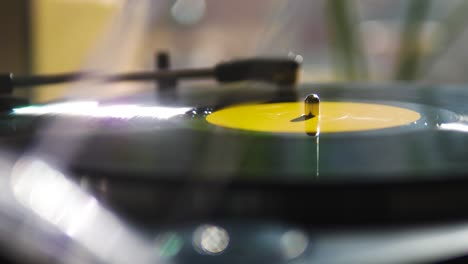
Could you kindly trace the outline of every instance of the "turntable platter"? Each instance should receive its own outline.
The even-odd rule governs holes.
[[[210,91],[210,96],[184,97],[172,105],[162,106],[145,103],[146,95],[126,101],[126,105],[109,103],[82,105],[76,109],[66,103],[60,107],[37,106],[17,109],[7,118],[16,131],[14,138],[24,136],[33,131],[39,131],[41,136],[48,135],[49,144],[43,146],[42,153],[53,160],[59,160],[71,152],[63,147],[77,146],[67,169],[77,177],[95,186],[95,192],[133,217],[150,221],[161,218],[169,205],[158,201],[168,201],[187,184],[196,185],[188,194],[188,219],[193,219],[212,201],[222,201],[223,206],[214,210],[214,215],[232,217],[246,215],[263,217],[268,216],[304,221],[310,223],[330,223],[427,219],[464,215],[467,211],[446,205],[458,203],[468,185],[467,156],[468,137],[466,120],[468,93],[463,89],[420,86],[330,85],[302,85],[286,96],[284,90],[266,93],[261,92],[245,101],[235,100],[256,87],[247,85],[228,92],[222,89]],[[303,99],[312,92],[320,95],[324,124],[320,123],[320,133],[311,137],[303,127],[313,119],[290,122],[303,113]],[[272,122],[273,128],[255,120],[271,113],[271,107],[286,107],[275,113],[292,110],[279,120],[302,128],[285,134],[282,125],[279,133],[275,132],[278,116]],[[393,121],[382,126],[380,122],[359,124],[345,121],[336,126],[327,123],[341,116],[344,108],[355,117],[389,118]],[[42,125],[54,120],[68,124],[63,127],[46,126],[47,130],[36,130]],[[302,203],[306,201],[327,201],[325,209],[322,203]],[[121,109],[132,109],[123,116],[119,114]],[[88,131],[81,137],[75,137],[82,130]],[[245,124],[259,127],[238,128]],[[322,213],[318,215],[307,213],[318,210]],[[105,190],[100,189],[103,181],[107,186]]]
[[[68,125],[57,129],[53,127],[40,133],[52,134],[55,142],[61,138],[66,146],[71,135],[82,131],[86,132],[77,157],[73,159],[73,167],[88,171],[112,172],[118,174],[131,173],[138,177],[178,179],[179,176],[211,179],[215,180],[230,175],[243,180],[312,182],[321,181],[346,182],[353,181],[364,182],[404,180],[427,180],[446,171],[462,173],[465,168],[464,142],[468,143],[468,135],[463,131],[464,115],[468,110],[463,100],[468,99],[468,93],[460,89],[452,90],[418,86],[314,85],[303,85],[295,91],[295,102],[281,94],[264,98],[260,96],[240,104],[206,105],[183,97],[183,105],[159,106],[144,104],[115,104],[91,102],[72,102],[39,106],[32,106],[15,109],[9,119],[15,128],[15,135],[24,135],[35,129],[32,125],[49,120],[63,119]],[[312,92],[321,95],[319,123],[316,118],[297,120],[304,112],[303,99]],[[247,90],[252,91],[256,87],[246,85],[237,91],[226,93],[221,89],[209,92],[219,102],[228,102],[237,94],[242,95]],[[47,147],[47,152],[58,155],[62,146],[53,144]],[[318,129],[320,133],[312,141],[310,135]],[[321,177],[310,177],[319,173]]]

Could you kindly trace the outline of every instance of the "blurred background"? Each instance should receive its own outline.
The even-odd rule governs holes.
[[[468,0],[298,0],[292,1],[270,0],[253,1],[247,0],[154,0],[147,11],[151,16],[141,16],[141,20],[150,23],[140,46],[144,55],[151,59],[157,50],[170,51],[173,68],[201,67],[209,66],[221,61],[248,56],[292,56],[303,61],[302,82],[385,82],[404,81],[449,84],[465,84],[468,80],[468,76],[465,72],[468,54],[465,48],[468,38],[466,33]],[[104,38],[116,23],[133,23],[139,19],[138,15],[121,20],[130,4],[123,0],[1,0],[0,5],[0,26],[3,36],[0,45],[0,70],[17,74],[55,73],[79,70],[94,56],[117,42],[131,41],[131,26],[119,33],[120,39]],[[18,92],[36,102],[54,100],[63,97],[64,86],[55,86]],[[150,67],[139,65],[129,70]],[[112,60],[112,53],[103,59]]]
[[[331,82],[386,83],[400,82],[467,85],[468,43],[468,0],[142,0],[0,0],[0,29],[3,34],[0,43],[0,71],[19,75],[50,74],[92,69],[115,72],[154,69],[154,57],[157,50],[170,52],[172,68],[207,67],[222,61],[249,56],[289,56],[304,63],[300,82],[321,83]],[[185,233],[137,233],[105,210],[96,199],[65,180],[65,176],[42,161],[20,159],[15,165],[12,182],[0,184],[0,188],[15,186],[15,199],[56,227],[57,243],[41,243],[45,236],[24,227],[23,223],[31,224],[27,217],[15,218],[13,230],[3,216],[0,228],[0,246],[12,243],[21,249],[19,256],[25,253],[21,246],[25,244],[41,249],[48,246],[68,263],[79,263],[76,259],[67,258],[82,254],[81,246],[99,258],[118,263],[145,263],[137,260],[155,256],[172,257],[185,248],[192,259],[197,254],[188,243],[182,248],[184,238],[190,241],[190,230]],[[56,156],[53,164],[61,168],[73,167],[72,159],[90,160],[97,164],[104,159],[104,168],[118,164],[115,169],[143,167],[140,171],[149,171],[160,166],[158,156],[152,155],[168,146],[167,161],[180,156],[182,161],[197,169],[194,173],[209,171],[213,156],[226,151],[220,157],[227,162],[218,165],[228,172],[223,181],[228,183],[238,167],[269,164],[269,158],[253,159],[238,158],[246,153],[252,157],[272,150],[289,150],[282,141],[270,146],[268,138],[250,146],[254,140],[220,142],[224,137],[206,138],[198,135],[181,141],[166,131],[152,143],[153,134],[140,138],[111,136],[109,141],[98,133],[94,138],[94,123],[81,126],[72,119],[48,123],[51,133],[38,133],[41,138],[35,138],[31,153]],[[391,228],[387,234],[356,233],[357,243],[345,235],[340,237],[311,236],[313,254],[319,259],[345,259],[347,252],[356,258],[417,258],[420,253],[426,258],[448,253],[466,254],[467,226],[463,225],[427,232],[394,234]],[[191,185],[156,195],[159,190],[150,186],[141,193],[138,179],[135,184],[98,178],[85,175],[79,184],[84,189],[95,185],[104,205],[115,204],[131,211],[148,206],[168,204],[168,219],[185,210],[185,197],[192,197]],[[457,133],[449,137],[442,132],[440,138],[430,134],[406,145],[412,135],[386,151],[405,167],[419,169],[435,159],[436,164],[427,168],[464,169],[461,158],[466,152],[464,133]],[[260,256],[273,256],[277,262],[283,248],[286,261],[301,256],[309,245],[308,236],[289,228],[282,230],[273,226],[271,230],[260,228],[259,242],[268,239],[273,253],[259,251]],[[357,158],[349,159],[349,151],[362,147],[360,139],[344,148],[340,141],[331,141],[320,150],[320,169],[333,166],[334,161],[342,162],[334,172],[352,171],[354,161],[364,161],[383,145],[364,146]],[[305,143],[292,139],[294,154],[282,152],[286,171],[302,163],[319,172],[319,139]],[[69,84],[14,91],[34,102],[44,102],[63,98],[70,94]],[[218,233],[216,254],[226,249],[229,241],[226,230],[203,225],[194,232],[193,246],[201,245],[205,231]],[[416,206],[407,200],[422,201],[416,194],[406,196],[406,191],[382,208],[390,210],[402,206],[403,213]],[[208,201],[206,207],[216,206],[211,197],[221,197],[225,185],[211,194],[194,200],[196,205]],[[246,236],[250,242],[228,254],[247,255],[257,241]],[[202,148],[196,159],[188,158],[191,154],[172,147],[176,141],[188,150]],[[446,207],[444,201],[436,197],[428,205],[454,211],[453,203]],[[127,127],[126,123],[98,121],[109,130]],[[95,93],[103,88],[85,83],[84,94]],[[380,163],[357,162],[376,171],[381,170]],[[122,88],[128,93],[136,92],[137,87],[123,84]],[[315,154],[304,159],[299,158],[311,147]],[[70,246],[64,250],[65,242],[78,242],[80,249]],[[118,84],[112,84],[108,91],[115,95]],[[457,190],[449,200],[456,199],[463,191]],[[246,192],[248,198],[256,202],[256,196]],[[22,210],[15,201],[11,210]],[[350,205],[362,199],[351,197]],[[194,186],[194,197],[198,198],[199,190]],[[392,137],[392,142],[399,142],[401,137]],[[238,204],[250,200],[232,200]],[[67,131],[57,138],[57,131]],[[97,236],[108,239],[105,244]],[[460,123],[462,129],[466,129],[466,123]],[[6,210],[0,205],[0,215]],[[388,161],[377,156],[374,160]],[[231,235],[244,233],[229,231]],[[245,233],[258,228],[254,226]],[[384,241],[389,233],[389,242]]]

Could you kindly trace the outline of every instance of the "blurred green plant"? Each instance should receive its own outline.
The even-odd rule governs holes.
[[[440,21],[440,27],[428,38],[432,41],[437,41],[435,48],[428,54],[423,53],[423,41],[429,41],[422,38],[428,14],[431,10],[432,0],[408,0],[406,10],[402,24],[399,44],[395,61],[393,76],[395,80],[411,81],[422,77],[428,73],[437,62],[450,48],[459,37],[468,23],[468,1],[464,0],[455,5],[448,15]],[[356,1],[348,0],[327,0],[326,8],[331,55],[333,59],[333,66],[337,79],[343,79],[348,81],[368,79],[369,74],[366,62],[366,54],[362,47],[358,24],[359,19],[356,12]]]
[[[437,46],[437,49],[432,53],[428,55],[428,57],[423,60],[421,69],[420,74],[423,76],[429,73],[430,71],[437,62],[453,45],[456,41],[461,35],[465,29],[468,22],[468,1],[462,0],[459,4],[454,7],[444,19],[440,21],[441,25],[439,28],[439,30],[434,33],[435,35],[434,39],[436,39],[440,41]]]
[[[357,27],[358,22],[354,6],[349,0],[328,0],[326,8],[328,23],[327,22],[328,27],[330,46],[337,77],[349,80],[367,79],[367,66],[361,43],[361,39]]]
[[[398,52],[394,77],[397,80],[413,80],[417,77],[421,56],[421,36],[426,18],[431,4],[431,0],[412,0],[408,2],[408,7],[402,29],[400,39],[399,51]]]

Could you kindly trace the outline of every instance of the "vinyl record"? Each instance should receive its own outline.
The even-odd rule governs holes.
[[[200,217],[273,217],[309,223],[351,223],[409,221],[448,218],[466,215],[468,205],[458,201],[468,183],[467,167],[468,125],[466,119],[468,92],[461,87],[440,87],[405,85],[373,85],[307,84],[297,87],[274,87],[245,83],[234,87],[192,90],[180,93],[175,101],[149,104],[147,95],[118,102],[65,102],[54,104],[16,108],[6,119],[13,123],[18,135],[28,138],[28,131],[42,127],[35,136],[41,135],[50,141],[46,148],[47,156],[61,160],[64,156],[64,147],[79,138],[79,147],[75,149],[68,168],[77,178],[86,180],[94,191],[120,210],[143,221],[155,221],[165,215],[171,206],[161,202],[173,199],[180,192],[188,202],[178,213],[180,219],[196,219]],[[320,99],[318,116],[306,118],[304,99],[315,93]],[[99,188],[102,181],[106,182],[106,192]],[[56,127],[61,122],[67,122],[67,126]],[[46,120],[55,120],[52,126]]]

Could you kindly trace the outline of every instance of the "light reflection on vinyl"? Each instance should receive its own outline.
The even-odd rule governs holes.
[[[13,114],[18,115],[30,115],[34,116],[47,115],[56,115],[75,116],[99,118],[110,118],[129,119],[139,117],[151,118],[164,120],[179,115],[183,114],[191,109],[190,107],[172,107],[154,106],[132,105],[128,104],[114,105],[100,105],[100,103],[96,101],[74,101],[70,102],[67,102],[43,105],[34,105],[12,109]]]
[[[227,231],[223,228],[218,226],[212,225],[202,225],[195,230],[194,234],[193,243],[195,247],[199,252],[203,254],[214,255],[220,254],[225,251],[229,244],[229,235]]]
[[[159,261],[161,248],[154,249],[153,245],[138,233],[131,229],[116,216],[105,208],[92,196],[81,189],[59,171],[40,159],[31,157],[21,159],[15,164],[11,173],[10,184],[14,196],[19,203],[39,216],[60,230],[71,239],[91,252],[100,259],[115,263],[154,263]],[[104,244],[101,239],[106,240]]]

